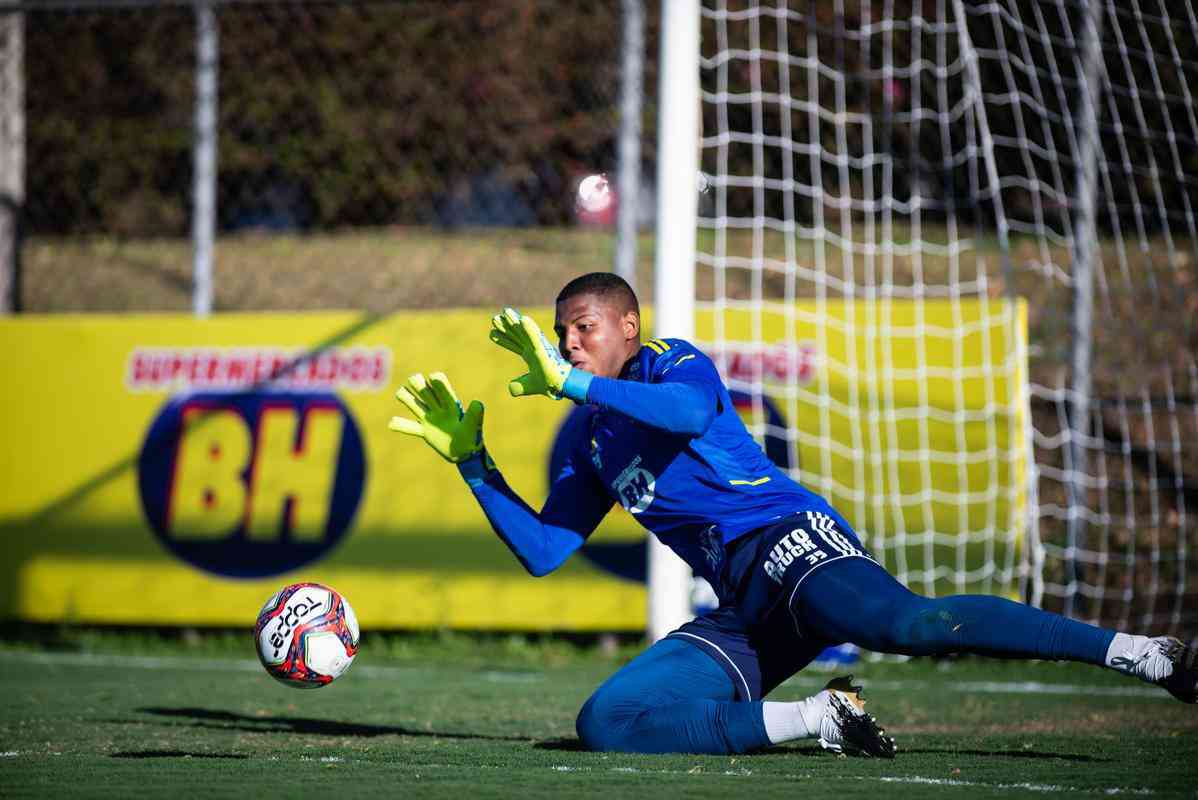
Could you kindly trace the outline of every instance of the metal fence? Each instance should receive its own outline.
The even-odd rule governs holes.
[[[572,189],[582,175],[615,171],[620,138],[622,53],[641,53],[644,22],[616,4],[425,2],[87,2],[0,4],[0,80],[4,80],[0,176],[10,210],[19,208],[23,235],[109,236],[131,238],[192,236],[196,254],[197,310],[205,310],[212,235],[245,231],[304,232],[401,225],[513,227],[562,224],[572,220]],[[640,80],[630,86],[624,117],[631,121],[623,145],[640,163]],[[31,191],[21,195],[15,176],[27,175]],[[642,40],[625,52],[621,41],[639,33]],[[639,79],[639,60],[631,61],[624,73]]]

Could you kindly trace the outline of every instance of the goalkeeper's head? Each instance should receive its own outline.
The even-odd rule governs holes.
[[[575,278],[565,285],[557,297],[554,327],[561,353],[572,365],[602,377],[618,377],[625,363],[639,351],[641,345],[639,306],[635,293],[626,281],[612,273],[595,272]]]

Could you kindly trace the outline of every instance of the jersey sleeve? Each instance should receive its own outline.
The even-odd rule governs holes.
[[[499,471],[490,464],[485,453],[460,465],[459,469],[495,532],[530,574],[539,577],[554,571],[583,544],[612,506],[613,501],[589,470],[575,468],[575,448],[571,448],[571,453],[552,478],[549,495],[540,513],[535,511],[511,489]]]
[[[678,340],[670,340],[671,346],[657,357],[652,366],[649,383],[597,377],[589,383],[586,401],[623,413],[649,426],[680,435],[702,436],[722,410],[721,392],[722,382],[714,365],[708,357],[689,344]]]
[[[709,390],[714,395],[717,405],[723,382],[715,365],[709,357],[688,342],[672,339],[665,342],[670,348],[657,357],[652,366],[651,383],[685,383],[699,386]]]
[[[549,494],[540,515],[543,522],[562,527],[567,527],[576,532],[585,540],[595,529],[615,503],[588,466],[577,463],[585,456],[575,447],[566,461],[552,478]]]

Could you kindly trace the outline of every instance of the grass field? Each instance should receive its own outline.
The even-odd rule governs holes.
[[[987,797],[1123,795],[1194,798],[1198,790],[1198,709],[1116,675],[1078,665],[961,660],[855,664],[872,710],[896,738],[901,749],[894,762],[838,758],[807,742],[737,757],[602,754],[579,751],[573,728],[574,714],[591,690],[635,651],[629,646],[610,652],[551,639],[538,644],[505,637],[369,638],[348,676],[316,692],[297,692],[272,682],[253,660],[249,634],[213,645],[119,637],[55,648],[11,641],[0,645],[0,676],[9,690],[0,710],[0,796],[256,796],[519,797],[603,796],[708,797]],[[775,692],[771,699],[796,699],[817,690],[830,675],[805,671]]]

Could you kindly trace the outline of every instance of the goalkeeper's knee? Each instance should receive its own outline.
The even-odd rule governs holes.
[[[627,740],[629,715],[626,710],[622,711],[617,707],[622,705],[601,688],[586,701],[576,718],[576,731],[584,748],[593,751],[627,751],[631,749]]]

